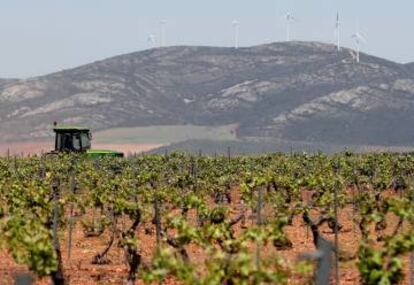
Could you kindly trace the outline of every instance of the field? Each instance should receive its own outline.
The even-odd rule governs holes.
[[[7,153],[14,155],[25,156],[45,153],[54,149],[54,145],[49,141],[38,141],[34,142],[26,142],[6,143],[0,144],[0,154],[3,156],[7,156]],[[163,145],[161,144],[147,144],[125,143],[94,143],[93,146],[94,149],[102,149],[115,150],[123,152],[128,155],[129,154],[146,152],[160,147]]]
[[[232,140],[236,139],[235,129],[237,125],[211,126],[176,125],[174,126],[155,126],[143,127],[121,128],[116,128],[98,132],[94,136],[96,143],[111,143],[113,142],[122,143],[153,144],[168,144],[195,139],[209,139],[214,138],[214,140]]]
[[[123,152],[127,155],[130,154],[146,152],[164,146],[171,144],[188,140],[214,138],[215,141],[223,141],[236,140],[235,130],[237,126],[233,125],[218,126],[214,127],[208,126],[201,126],[183,125],[181,126],[160,126],[142,127],[120,128],[110,129],[93,133],[93,139],[92,143],[94,149],[104,149],[115,150]],[[5,155],[8,153],[14,155],[28,155],[45,153],[53,149],[54,145],[54,138],[23,142],[0,143],[0,155]]]
[[[338,276],[341,284],[409,284],[408,279],[414,273],[410,271],[410,253],[414,250],[413,225],[414,221],[412,176],[414,172],[414,156],[406,154],[358,154],[344,153],[330,156],[305,154],[225,157],[194,156],[174,153],[166,155],[143,155],[120,160],[89,161],[77,156],[17,158],[0,159],[0,205],[1,209],[0,230],[1,235],[0,274],[1,284],[13,284],[16,275],[29,272],[37,285],[50,284],[50,277],[58,284],[61,272],[68,284],[159,284],[309,284],[318,270],[318,262],[305,259],[322,248],[321,243],[326,239],[334,249],[337,240],[338,250],[331,252],[332,261],[331,274],[325,276],[335,285],[335,252],[338,253]]]

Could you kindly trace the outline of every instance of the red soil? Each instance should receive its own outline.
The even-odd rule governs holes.
[[[26,156],[28,155],[39,154],[47,152],[54,148],[53,142],[34,141],[36,142],[2,143],[0,145],[0,156],[7,155],[8,152],[11,155],[22,155]],[[93,144],[93,149],[104,149],[115,150],[120,151],[125,153],[125,155],[144,152],[152,150],[163,145],[157,144],[118,144],[114,143],[112,144]]]

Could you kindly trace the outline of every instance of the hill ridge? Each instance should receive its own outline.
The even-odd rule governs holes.
[[[410,131],[414,121],[414,69],[412,64],[402,64],[361,53],[361,64],[355,63],[352,49],[344,48],[338,53],[334,45],[315,42],[294,42],[272,43],[236,49],[227,47],[193,46],[179,46],[159,48],[119,55],[70,69],[28,79],[0,80],[0,136],[3,141],[28,140],[50,136],[50,123],[54,121],[86,125],[98,131],[118,127],[184,124],[203,125],[239,124],[239,137],[265,137],[306,142],[318,141],[337,144],[386,145],[409,145],[414,138]]]

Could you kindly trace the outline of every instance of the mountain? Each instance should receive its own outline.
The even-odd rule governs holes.
[[[408,70],[414,74],[414,62],[410,63],[405,64],[405,66]]]
[[[25,140],[50,136],[50,124],[54,121],[91,126],[95,131],[119,127],[192,124],[197,125],[215,125],[238,124],[237,135],[242,138],[257,137],[317,144],[407,146],[414,140],[414,64],[400,64],[361,53],[361,62],[356,64],[354,51],[345,48],[337,53],[335,46],[316,42],[285,42],[236,49],[209,47],[173,47],[153,49],[119,56],[96,62],[73,69],[24,80],[0,80],[0,136],[3,141]]]

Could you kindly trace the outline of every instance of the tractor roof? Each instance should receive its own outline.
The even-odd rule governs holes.
[[[53,127],[53,131],[58,132],[63,131],[68,132],[74,131],[87,132],[91,129],[85,127],[70,125],[57,125]]]

